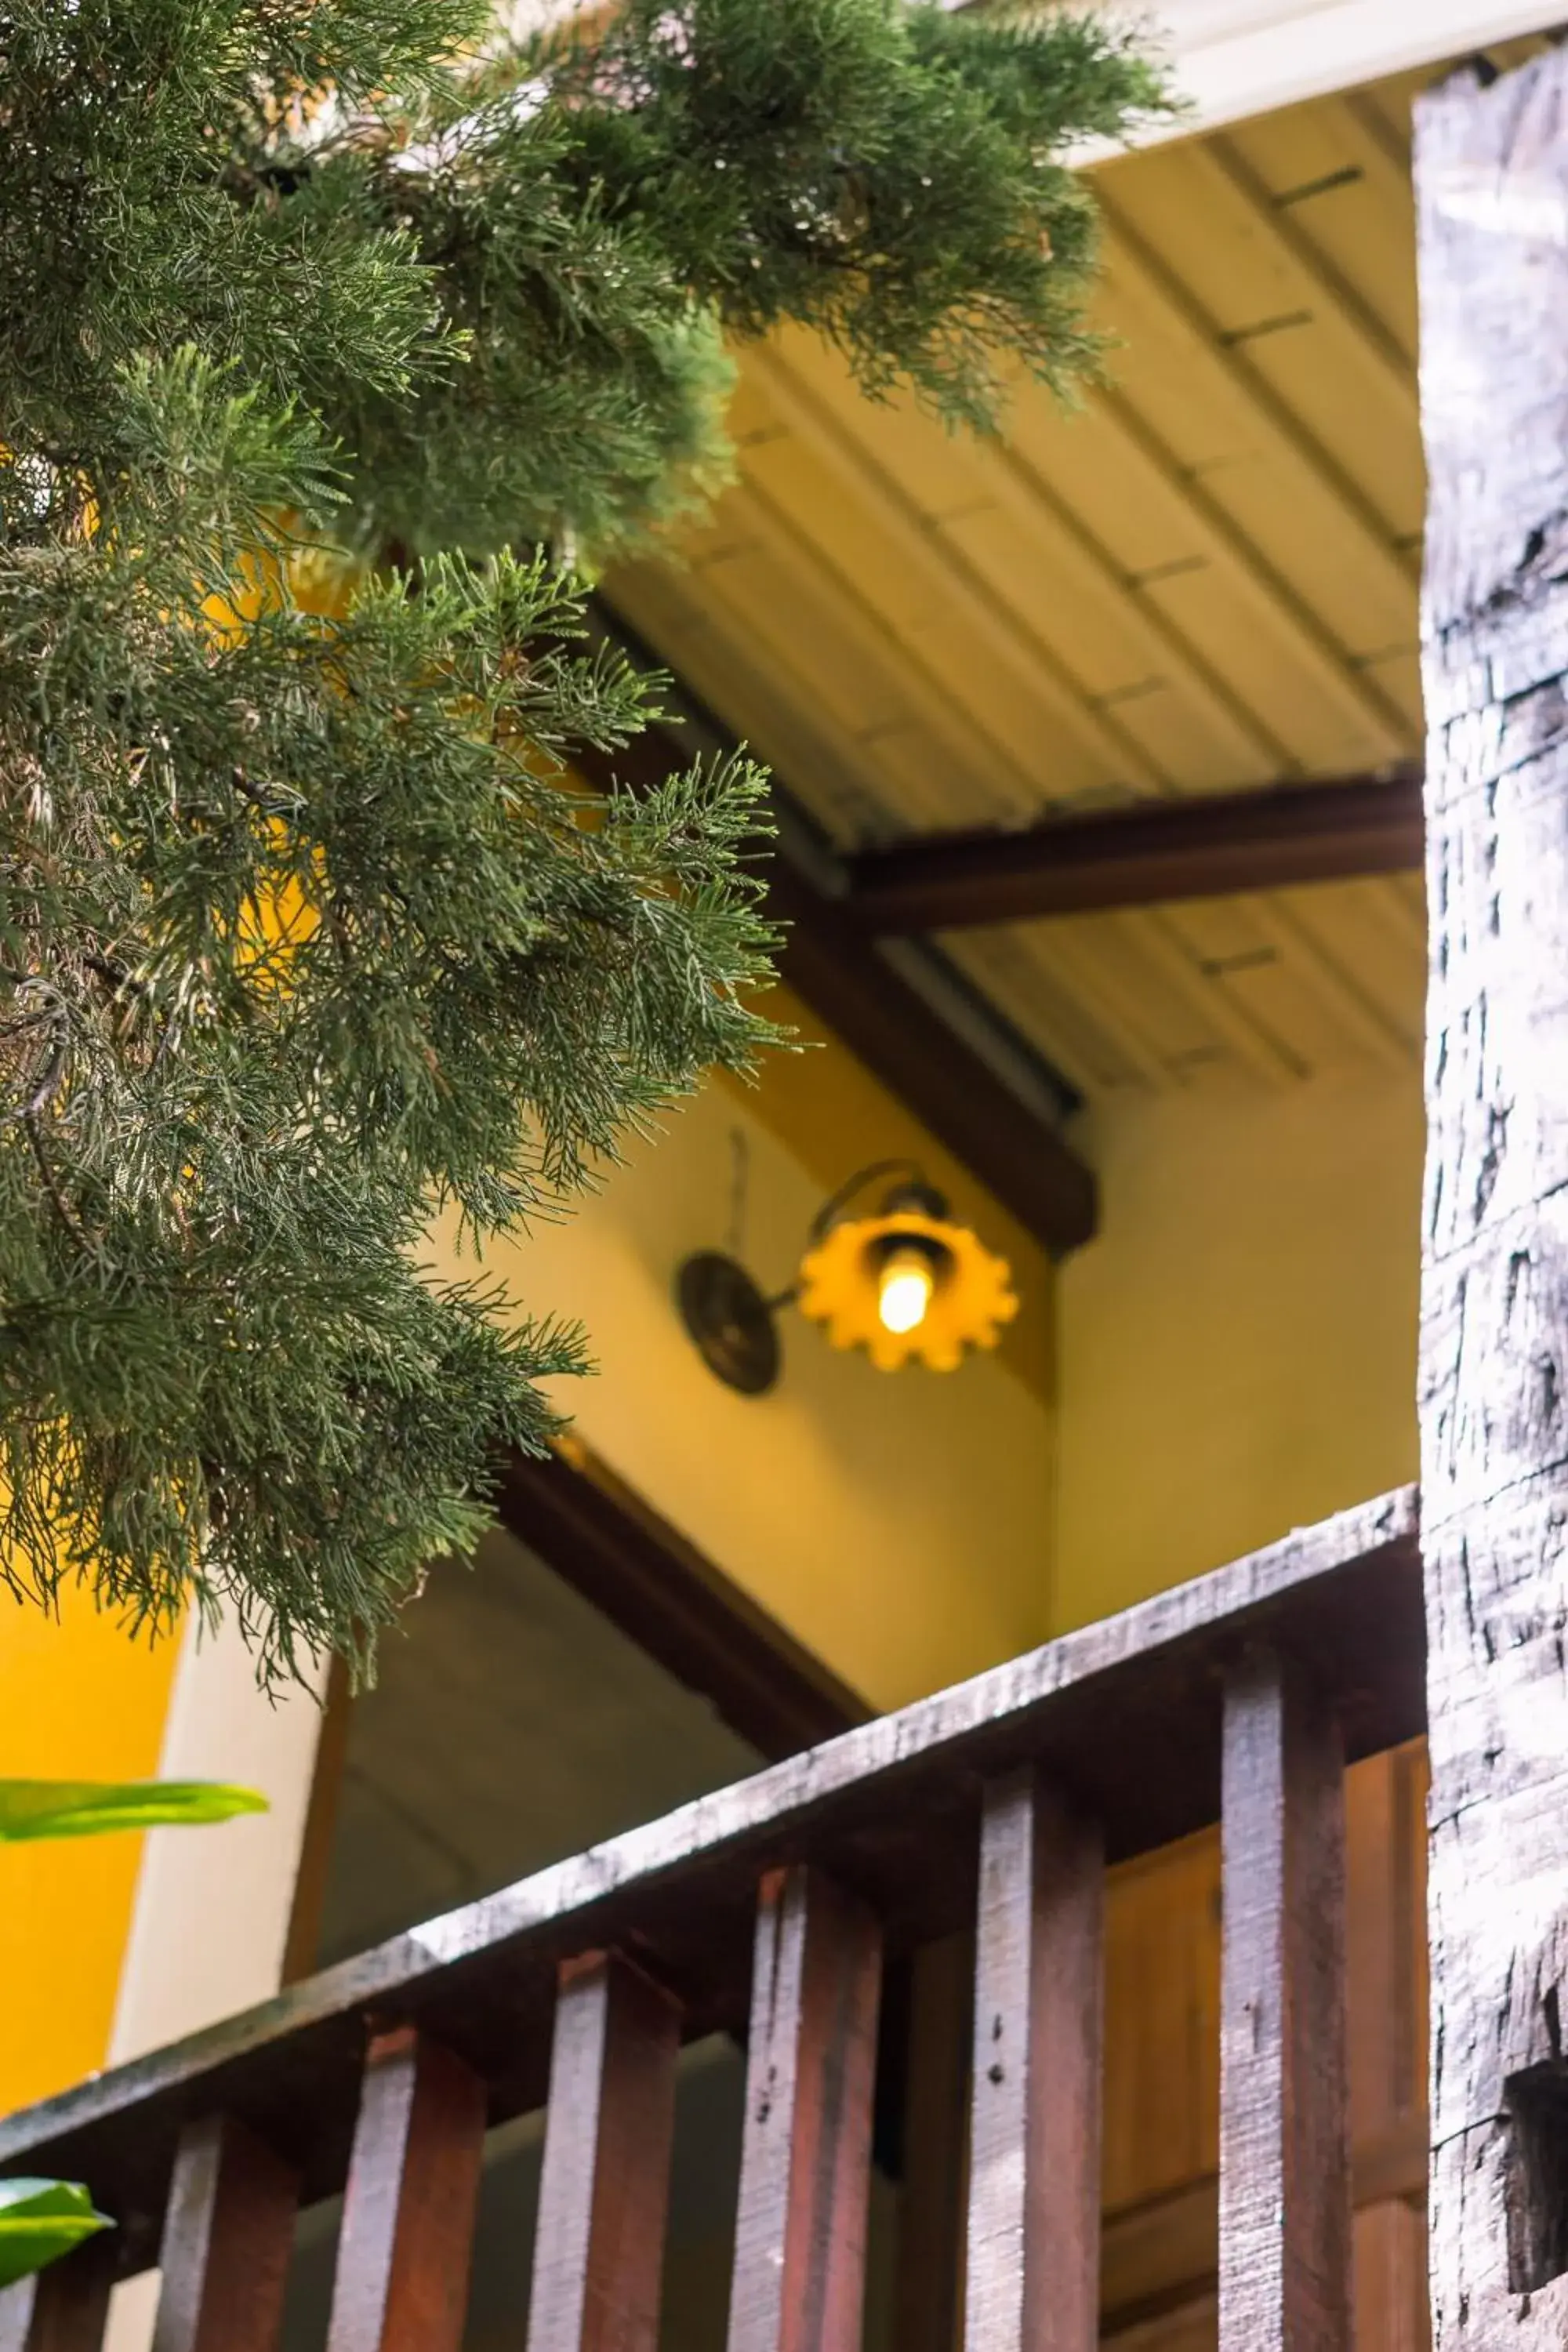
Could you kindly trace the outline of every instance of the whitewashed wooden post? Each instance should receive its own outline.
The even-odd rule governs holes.
[[[1431,966],[1421,1403],[1432,1756],[1433,2105],[1432,2271],[1437,2352],[1531,2351],[1568,2342],[1568,2082],[1561,2047],[1568,1992],[1568,53],[1558,48],[1501,81],[1467,70],[1417,107],[1424,425],[1431,479],[1424,615]]]

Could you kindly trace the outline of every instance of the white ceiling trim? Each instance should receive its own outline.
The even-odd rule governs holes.
[[[1348,89],[1546,27],[1562,19],[1562,0],[1163,0],[1147,20],[1160,30],[1189,110],[1174,125],[1160,125],[1138,143],[1155,143]],[[1098,148],[1079,160],[1096,162],[1117,151]]]

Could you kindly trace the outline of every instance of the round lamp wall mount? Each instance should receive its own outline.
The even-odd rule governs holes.
[[[775,1385],[782,1365],[781,1344],[774,1317],[777,1308],[794,1300],[793,1287],[769,1299],[738,1260],[719,1251],[703,1251],[685,1258],[677,1271],[676,1300],[685,1328],[714,1376],[744,1395],[763,1395]]]
[[[861,1170],[830,1197],[813,1222],[797,1280],[775,1295],[766,1296],[740,1261],[717,1251],[700,1252],[684,1261],[677,1273],[676,1297],[685,1328],[715,1376],[743,1394],[762,1395],[776,1384],[783,1360],[775,1316],[794,1304],[839,1349],[863,1348],[878,1369],[893,1371],[915,1361],[942,1372],[957,1369],[968,1349],[993,1348],[1019,1307],[1007,1265],[952,1215],[947,1202],[915,1163],[890,1160]],[[897,1176],[874,1215],[849,1215],[850,1204],[869,1184]]]

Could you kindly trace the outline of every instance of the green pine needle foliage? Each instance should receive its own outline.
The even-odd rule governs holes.
[[[540,1381],[584,1367],[582,1339],[423,1265],[422,1239],[445,1208],[479,1239],[555,1213],[710,1067],[746,1068],[774,1034],[748,1004],[769,968],[754,856],[766,830],[765,779],[743,759],[595,801],[570,781],[574,748],[616,749],[647,720],[651,689],[616,658],[584,650],[579,591],[537,545],[607,553],[655,541],[724,478],[728,344],[794,319],[830,337],[873,394],[906,384],[950,422],[990,425],[1010,365],[1067,389],[1096,359],[1082,320],[1093,217],[1058,152],[1162,101],[1153,73],[1100,19],[856,0],[631,0],[582,33],[509,46],[476,0],[0,0],[0,1578],[43,1602],[84,1572],[103,1603],[156,1629],[190,1601],[235,1610],[272,1675],[329,1644],[362,1661],[432,1556],[467,1548],[486,1523],[487,1466],[500,1443],[539,1448],[555,1425]],[[334,543],[362,561],[358,589],[323,614],[291,583]]]
[[[1163,108],[1162,81],[1131,40],[1095,12],[972,6],[963,11],[870,0],[627,0],[599,36],[542,47],[548,83],[569,105],[579,142],[574,161],[584,192],[605,189],[612,218],[651,223],[680,274],[739,336],[756,337],[786,318],[805,321],[837,343],[869,393],[907,383],[946,420],[985,427],[996,422],[1004,368],[1018,362],[1061,391],[1093,366],[1098,348],[1081,321],[1094,251],[1089,194],[1058,159],[1069,142],[1124,132],[1132,118]]]

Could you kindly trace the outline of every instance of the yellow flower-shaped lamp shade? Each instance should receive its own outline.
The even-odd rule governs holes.
[[[801,1264],[798,1303],[803,1315],[823,1326],[831,1343],[841,1349],[863,1345],[879,1370],[895,1370],[914,1360],[942,1371],[957,1370],[968,1348],[993,1348],[1019,1308],[1008,1265],[963,1224],[902,1207],[877,1216],[846,1220],[834,1225]]]

